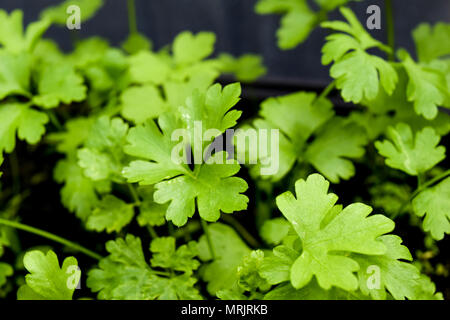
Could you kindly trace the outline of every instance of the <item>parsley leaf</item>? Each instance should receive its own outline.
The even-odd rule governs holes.
[[[130,223],[134,215],[133,205],[125,203],[124,201],[112,195],[106,195],[98,204],[89,217],[88,217],[86,225],[87,229],[94,230],[100,232],[105,230],[107,233],[116,232],[120,232],[122,228]]]
[[[168,299],[172,300],[177,299],[202,299],[201,295],[194,286],[197,280],[186,273],[168,278],[156,275],[145,260],[140,239],[128,234],[125,239],[118,238],[117,240],[107,242],[106,248],[110,255],[100,261],[99,268],[91,270],[88,274],[87,285],[93,292],[99,292],[98,299],[150,300],[157,299],[163,300]],[[174,264],[169,261],[164,253],[158,253],[161,245],[175,240],[158,240],[153,247],[157,251],[155,260],[157,265],[173,266]],[[186,254],[192,258],[192,254],[187,250],[180,248],[169,259],[178,258],[186,259]],[[189,263],[187,269],[193,268],[194,264]]]
[[[45,132],[45,125],[49,119],[47,115],[30,107],[27,104],[11,103],[0,105],[0,153],[4,151],[9,153],[13,151],[15,147],[15,139],[16,133],[21,140],[24,140],[31,144],[37,143]]]
[[[450,215],[450,178],[447,178],[438,184],[421,192],[413,199],[412,203],[415,214],[421,217],[425,216],[423,223],[423,227],[425,231],[430,232],[432,237],[437,240],[440,240],[444,238],[444,234],[450,233],[450,221],[449,223]]]
[[[348,290],[355,290],[358,286],[358,282],[353,273],[359,269],[358,263],[353,259],[339,253],[345,251],[373,255],[378,255],[386,253],[386,246],[376,239],[383,234],[392,231],[395,225],[391,220],[381,215],[368,216],[372,210],[369,206],[359,203],[351,204],[342,210],[342,206],[335,206],[337,195],[327,193],[329,183],[321,176],[317,174],[309,175],[307,180],[298,180],[295,185],[297,200],[289,191],[276,198],[277,204],[283,214],[291,223],[302,241],[302,252],[291,267],[290,278],[292,285],[296,288],[300,288],[308,284],[315,275],[320,286],[325,289],[335,286]]]
[[[386,158],[386,164],[393,168],[401,170],[411,175],[417,175],[430,169],[445,158],[445,147],[439,145],[440,138],[431,127],[427,127],[416,133],[414,138],[411,128],[406,124],[400,123],[393,127],[389,127],[387,133],[388,138],[393,141],[384,140],[383,142],[377,141],[375,145],[379,153]]]
[[[336,87],[342,90],[341,94],[345,101],[351,101],[355,103],[361,102],[363,98],[374,99],[377,95],[381,84],[388,94],[392,94],[398,80],[397,73],[391,64],[376,56],[368,54],[366,50],[372,48],[378,48],[388,52],[391,50],[380,42],[372,38],[360,23],[352,11],[347,8],[341,7],[340,10],[348,22],[336,21],[321,23],[322,27],[331,29],[342,32],[328,36],[327,41],[322,50],[323,55],[322,59],[322,63],[326,65],[333,61],[335,62],[330,70],[330,75],[336,79]]]
[[[26,253],[23,259],[24,266],[30,273],[26,275],[26,283],[19,288],[17,295],[19,300],[71,300],[75,289],[80,279],[81,273],[78,268],[77,260],[73,257],[66,258],[60,268],[58,259],[55,253],[50,250],[45,254],[41,251],[35,250]]]
[[[444,74],[429,67],[415,63],[408,53],[404,50],[399,50],[398,56],[402,61],[404,67],[409,77],[407,92],[408,101],[414,101],[414,108],[417,114],[422,115],[427,119],[434,119],[438,113],[438,106],[444,103],[448,96],[448,92],[447,83]]]
[[[216,258],[204,267],[203,278],[208,284],[207,289],[210,294],[215,295],[218,291],[232,288],[238,279],[237,270],[243,259],[246,255],[250,254],[251,251],[231,227],[220,223],[216,223],[208,225],[208,231],[210,234],[213,248]],[[206,236],[204,235],[200,238],[198,246],[200,259],[207,261],[212,259],[207,242]]]

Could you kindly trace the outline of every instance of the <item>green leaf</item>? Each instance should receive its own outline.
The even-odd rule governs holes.
[[[220,218],[220,212],[231,213],[235,211],[245,210],[247,208],[248,198],[241,193],[246,191],[248,186],[244,179],[232,176],[239,171],[240,166],[236,161],[225,163],[225,152],[221,152],[214,155],[209,159],[213,162],[219,161],[223,164],[203,164],[197,177],[192,177],[189,175],[185,175],[166,181],[161,182],[155,185],[156,191],[154,195],[155,202],[162,204],[171,201],[167,210],[166,219],[178,226],[186,224],[188,218],[192,217],[195,211],[195,203],[197,202],[198,210],[200,217],[206,221],[215,222]]]
[[[146,51],[141,51],[129,57],[129,71],[130,77],[132,82],[140,84],[152,84],[159,85],[166,81],[168,77],[171,70],[168,62],[162,57],[154,53]]]
[[[0,51],[0,100],[11,95],[16,95],[29,96],[30,82],[30,73],[31,63],[29,55],[25,54],[19,54],[15,55],[5,51]]]
[[[439,22],[432,26],[426,23],[420,24],[417,28],[413,30],[413,36],[416,46],[416,51],[420,62],[430,62],[433,60],[450,54],[450,24],[441,22]]]
[[[91,129],[95,119],[91,118],[80,117],[71,119],[65,123],[66,131],[60,132],[52,133],[46,136],[46,139],[50,142],[57,144],[56,148],[58,152],[65,153],[72,153],[86,141],[90,134]]]
[[[57,107],[60,103],[69,104],[73,102],[80,102],[86,98],[86,88],[83,83],[83,79],[69,63],[58,63],[56,64],[46,65],[39,74],[37,81],[39,95],[33,97],[33,102],[36,104],[45,108],[52,108]]]
[[[291,228],[290,224],[283,218],[276,218],[265,221],[261,228],[260,233],[263,240],[267,243],[273,245],[277,245],[281,243],[283,239],[287,236]]]
[[[17,295],[18,300],[71,300],[75,289],[80,280],[81,274],[79,270],[77,260],[73,257],[66,258],[60,268],[58,259],[55,253],[50,250],[45,254],[41,251],[36,250],[27,252],[24,257],[23,261],[25,268],[30,272],[26,276],[26,283],[19,288]]]
[[[171,237],[163,237],[152,240],[150,250],[153,254],[151,261],[152,267],[166,268],[190,274],[200,266],[200,262],[194,258],[198,255],[197,244],[194,242],[190,242],[181,246],[176,249],[175,244],[175,238]]]
[[[277,205],[283,214],[293,226],[302,241],[302,252],[291,267],[290,278],[292,285],[296,288],[304,287],[315,275],[320,286],[325,289],[336,286],[346,290],[355,290],[358,286],[358,281],[353,273],[359,269],[358,263],[353,259],[339,252],[349,252],[373,255],[378,255],[386,253],[386,247],[376,239],[383,234],[393,230],[394,224],[391,220],[381,215],[368,216],[372,211],[371,207],[358,203],[351,204],[342,210],[342,206],[335,206],[337,195],[327,193],[329,184],[323,177],[317,174],[312,174],[307,180],[299,179],[295,185],[297,199],[290,192],[286,192],[276,198]]]
[[[417,114],[422,115],[429,120],[434,119],[438,113],[438,108],[448,97],[448,91],[446,79],[444,74],[426,66],[415,63],[408,53],[404,50],[399,50],[398,56],[400,58],[409,78],[407,89],[407,93],[408,101],[414,102],[414,108]]]
[[[75,212],[80,219],[85,220],[92,213],[92,209],[96,206],[99,200],[97,195],[95,182],[84,176],[82,168],[79,167],[74,159],[66,159],[58,162],[54,171],[54,178],[59,183],[65,183],[61,191],[61,196],[62,202],[71,212]]]
[[[267,291],[271,286],[265,279],[260,276],[259,271],[263,263],[264,259],[264,252],[260,250],[254,250],[248,255],[244,257],[242,262],[237,271],[238,279],[238,283],[240,287],[247,291],[257,291],[255,290]]]
[[[367,53],[366,50],[372,48],[378,48],[389,52],[389,49],[377,40],[373,39],[357,19],[353,12],[349,8],[340,7],[341,14],[347,19],[348,23],[340,21],[329,21],[322,23],[322,27],[329,28],[344,33],[336,33],[326,37],[327,41],[322,50],[323,55],[322,62],[325,65],[335,61],[330,70],[330,74],[336,81],[336,87],[342,90],[341,94],[345,101],[351,101],[355,103],[359,103],[365,98],[369,100],[376,98],[380,88],[380,84],[390,96],[395,89],[398,79],[397,73],[390,63],[376,56]]]
[[[296,161],[304,161],[304,147],[309,138],[334,115],[331,102],[326,99],[317,100],[315,93],[300,92],[280,97],[267,99],[262,103],[260,113],[264,120],[258,119],[253,122],[254,127],[249,130],[245,126],[235,133],[235,144],[237,151],[238,160],[245,163],[258,163],[255,167],[256,174],[266,178],[276,181],[285,176],[291,169]],[[260,130],[268,130],[271,137],[273,130],[281,130],[283,134],[279,134],[279,146],[272,146],[272,137],[268,138],[259,133],[258,139],[268,143],[267,152],[258,149],[259,142],[255,143],[247,143],[246,136],[251,137],[251,133],[256,129],[260,132],[264,132]],[[278,170],[275,174],[263,175],[263,170],[266,166],[273,167],[277,158],[279,157]],[[279,152],[279,154],[272,154],[273,147],[275,152]],[[242,158],[244,154],[248,161]]]
[[[138,182],[141,184],[153,184],[162,180],[171,178],[189,170],[187,166],[175,163],[172,159],[172,151],[176,144],[171,138],[172,132],[181,127],[180,121],[179,123],[172,114],[162,114],[158,120],[158,124],[162,131],[160,132],[155,122],[150,120],[141,125],[130,129],[127,138],[128,145],[123,148],[126,154],[145,159],[150,161],[145,161],[141,160],[133,161],[123,170],[123,175],[130,182]]]
[[[304,157],[321,173],[334,183],[338,183],[341,178],[346,180],[355,175],[355,169],[353,163],[348,159],[356,159],[361,157],[365,154],[364,146],[369,142],[363,129],[358,125],[346,121],[340,118],[335,118],[329,122],[315,140],[308,146]]]
[[[16,132],[19,139],[24,140],[31,144],[36,144],[45,132],[45,125],[49,120],[47,115],[32,108],[24,104],[11,103],[0,105],[0,153],[4,151],[8,153],[12,152],[15,147],[15,142]]]
[[[319,15],[311,10],[306,0],[285,0],[281,1],[275,0],[260,0],[256,5],[255,9],[258,14],[269,14],[274,13],[279,14],[283,14],[280,27],[277,31],[278,45],[281,49],[285,50],[294,48],[299,44],[305,41],[319,21]]]
[[[235,59],[232,55],[226,54],[221,54],[218,58],[221,64],[221,71],[226,73],[230,73],[234,74],[237,80],[243,82],[251,82],[266,74],[267,71],[262,62],[262,57],[258,55],[248,54],[243,55]]]
[[[360,267],[358,274],[361,290],[364,294],[369,295],[376,299],[381,300],[386,299],[386,290],[397,300],[403,300],[407,298],[411,300],[424,299],[417,294],[421,291],[423,279],[418,269],[412,264],[401,260],[412,261],[412,257],[407,247],[400,245],[402,241],[400,237],[393,235],[383,235],[379,239],[387,248],[386,254],[375,256],[368,256],[354,255],[353,258],[359,263]],[[378,277],[374,282],[370,279],[374,277]],[[434,294],[434,290],[430,294],[431,298]]]
[[[438,184],[419,193],[412,201],[414,213],[420,217],[426,216],[423,222],[423,227],[425,231],[430,232],[432,237],[437,240],[440,240],[444,238],[444,234],[450,233],[450,178],[447,178]]]
[[[204,267],[203,278],[208,284],[207,288],[210,295],[215,295],[218,291],[228,289],[234,286],[238,278],[237,270],[244,257],[252,252],[231,227],[219,223],[215,223],[208,226],[208,231],[210,235],[215,256],[215,259]],[[198,246],[200,259],[204,261],[211,260],[211,255],[205,234],[200,238]]]
[[[156,276],[145,260],[140,239],[128,234],[125,239],[118,238],[116,241],[107,241],[106,248],[110,255],[100,261],[99,268],[93,269],[88,273],[87,286],[94,292],[98,292],[98,298],[108,300],[150,300],[157,299],[161,300],[188,299],[200,299],[202,298],[198,291],[194,286],[197,280],[189,276],[189,274],[184,274],[168,278]]]
[[[143,200],[139,207],[139,214],[137,218],[138,223],[142,227],[149,225],[150,226],[160,226],[164,225],[166,221],[165,216],[167,210],[167,206],[158,204],[153,201],[154,190],[153,186],[140,186],[137,191],[140,196]]]
[[[400,123],[393,127],[388,127],[387,136],[392,141],[384,140],[383,142],[377,141],[375,145],[379,153],[386,158],[386,164],[393,168],[401,170],[411,175],[418,175],[425,172],[433,167],[445,158],[445,147],[439,145],[440,138],[431,127],[427,127],[416,133],[415,138],[411,129],[407,124]]]
[[[120,232],[124,227],[130,223],[134,215],[133,205],[125,203],[124,201],[112,195],[106,195],[99,203],[92,213],[88,218],[86,225],[87,229],[94,230],[98,232],[105,231],[108,233],[116,232]]]
[[[116,241],[111,240],[106,243],[106,250],[111,254],[101,260],[98,267],[88,272],[87,285],[93,292],[98,292],[98,299],[110,300],[111,299],[124,299],[143,300],[149,298],[146,287],[152,279],[152,271],[145,260],[140,239],[131,235],[127,235],[125,239],[118,238]]]
[[[25,34],[23,34],[23,25],[22,27],[23,13],[21,10],[13,10],[9,16],[5,10],[0,10],[0,42],[7,51],[14,53],[18,53],[24,51],[32,51],[39,40],[51,24],[49,20],[45,19],[31,23],[27,27]]]
[[[152,46],[152,43],[150,39],[149,39],[144,35],[140,33],[131,33],[127,38],[124,43],[123,42],[121,46],[127,53],[132,54],[134,54],[140,51],[146,51],[151,50]]]
[[[122,92],[121,97],[122,108],[121,113],[124,118],[132,121],[137,124],[143,123],[149,119],[156,118],[167,110],[167,105],[157,87],[152,85],[145,85],[141,87],[130,87]]]
[[[215,38],[215,34],[210,32],[200,32],[195,35],[188,31],[185,31],[177,35],[173,43],[173,54],[175,62],[180,65],[192,64],[200,61],[206,58],[212,54],[214,50]]]
[[[45,18],[49,19],[56,24],[65,26],[68,18],[70,16],[67,11],[68,7],[74,5],[78,6],[80,11],[80,22],[86,21],[93,17],[96,13],[103,5],[103,0],[66,0],[55,6],[49,7],[44,10],[40,13],[41,18]]]

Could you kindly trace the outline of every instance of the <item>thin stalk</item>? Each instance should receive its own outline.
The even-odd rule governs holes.
[[[136,190],[132,184],[131,183],[127,183],[128,188],[132,197],[134,201],[134,205],[137,206],[139,206],[141,203],[140,199]]]
[[[401,214],[413,199],[421,192],[426,189],[430,186],[443,179],[450,175],[450,169],[441,174],[426,182],[420,182],[420,178],[418,178],[419,180],[419,185],[417,189],[412,193],[408,200],[403,203],[397,213],[392,216],[392,218],[394,218]]]
[[[395,59],[395,33],[394,18],[393,11],[392,0],[385,0],[386,22],[387,41],[391,51],[388,56],[389,61],[394,61]]]
[[[62,125],[58,119],[56,115],[52,110],[48,110],[47,113],[52,124],[56,127],[58,131],[63,131],[64,129]]]
[[[54,241],[71,248],[84,254],[94,259],[98,260],[102,259],[102,256],[78,244],[46,231],[33,227],[17,222],[0,218],[0,225],[3,225],[28,232],[48,239]]]
[[[336,82],[334,79],[321,93],[317,98],[316,101],[317,101],[328,96],[335,87],[336,86]]]
[[[252,246],[252,247],[257,248],[261,247],[261,245],[256,238],[253,237],[235,218],[229,215],[223,213],[222,218],[222,219],[233,227],[242,237],[246,242]]]
[[[207,240],[207,242],[211,255],[212,259],[215,260],[215,254],[211,239],[211,238],[207,225],[206,221],[201,218],[200,217],[201,225],[202,227]]]
[[[158,238],[158,236],[155,230],[152,226],[148,226],[147,228],[152,239]]]
[[[133,0],[127,0],[128,21],[129,25],[129,34],[133,34],[137,33],[137,21],[136,14],[135,1]]]

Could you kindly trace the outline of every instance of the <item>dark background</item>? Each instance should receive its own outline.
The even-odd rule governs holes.
[[[329,83],[328,68],[320,64],[320,53],[326,31],[319,28],[314,31],[307,41],[293,50],[283,51],[277,48],[275,33],[279,25],[279,17],[274,15],[257,15],[254,11],[255,0],[135,0],[137,11],[138,29],[152,40],[156,49],[172,42],[173,38],[182,30],[201,31],[212,31],[217,34],[216,53],[227,52],[237,55],[248,53],[257,53],[262,55],[269,71],[264,80],[295,84],[307,84],[321,87]],[[396,44],[414,53],[414,47],[411,32],[420,22],[434,23],[440,21],[450,21],[450,0],[392,0],[394,8],[396,39]],[[105,5],[94,18],[82,24],[80,33],[82,38],[92,35],[104,37],[114,45],[118,45],[126,38],[128,31],[127,9],[125,0],[105,0]],[[57,0],[0,0],[0,7],[9,11],[18,8],[23,10],[26,24],[36,19],[42,9],[61,2]],[[366,10],[368,6],[374,4],[379,5],[384,17],[384,0],[365,0],[364,1],[351,3],[351,7],[364,23],[368,17]],[[63,49],[71,49],[69,31],[65,28],[54,26],[45,34],[58,41]],[[384,22],[381,30],[370,31],[378,39],[385,40]],[[342,19],[337,11],[330,16],[334,19]]]

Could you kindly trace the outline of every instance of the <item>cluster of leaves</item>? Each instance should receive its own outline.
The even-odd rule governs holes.
[[[87,287],[100,299],[380,299],[443,299],[432,281],[413,262],[413,256],[398,235],[393,234],[395,217],[409,212],[435,242],[450,232],[450,171],[442,165],[446,151],[439,141],[450,132],[450,116],[438,108],[450,108],[450,25],[420,25],[413,33],[418,61],[402,48],[397,53],[398,60],[386,60],[373,52],[392,54],[394,49],[371,37],[346,5],[350,0],[316,0],[318,11],[311,9],[306,0],[260,0],[255,8],[258,13],[285,13],[278,35],[280,49],[291,49],[306,39],[316,25],[332,30],[322,50],[323,65],[331,64],[330,74],[343,99],[358,106],[346,116],[337,115],[326,93],[297,92],[263,101],[257,117],[239,127],[235,137],[236,158],[222,147],[224,131],[236,127],[242,112],[234,108],[242,96],[239,82],[225,86],[215,83],[221,74],[232,73],[240,82],[252,81],[265,73],[260,57],[248,54],[237,58],[225,53],[213,58],[215,35],[209,32],[182,32],[167,46],[157,52],[148,38],[134,30],[118,49],[99,37],[77,41],[72,53],[63,53],[55,42],[41,37],[51,24],[65,25],[67,5],[79,4],[88,20],[101,6],[103,1],[71,0],[43,11],[40,20],[29,25],[23,33],[21,11],[0,12],[0,79],[0,163],[15,150],[16,138],[34,145],[50,130],[43,140],[62,156],[54,170],[54,180],[61,185],[61,201],[89,232],[107,233],[116,238],[105,243],[106,253],[104,257],[81,250],[100,260],[87,271]],[[0,213],[0,259],[6,247],[18,256],[17,267],[0,261],[0,295],[11,289],[12,273],[24,269],[29,273],[18,280],[17,299],[72,299],[82,276],[75,257],[66,258],[60,267],[56,253],[48,247],[23,252],[17,245],[19,239],[12,229],[2,225],[2,220],[16,220],[21,202],[13,197]],[[345,206],[337,204],[337,195],[328,192],[330,182],[337,184],[358,174],[355,162],[374,163],[366,180],[373,198]],[[245,210],[252,198],[244,194],[252,181],[269,199],[258,204],[257,226],[262,246],[229,214]],[[266,154],[257,151],[259,145],[244,144],[249,129],[279,129],[279,148],[269,148]],[[346,21],[326,21],[328,12],[339,8]],[[250,182],[238,176],[242,162],[249,163]],[[279,171],[265,176],[262,170],[279,158]],[[418,178],[415,191],[407,182],[410,175]],[[192,240],[201,225],[204,234]],[[138,226],[144,236],[132,235]],[[150,236],[149,251],[142,248]],[[277,187],[285,192],[278,196]]]

